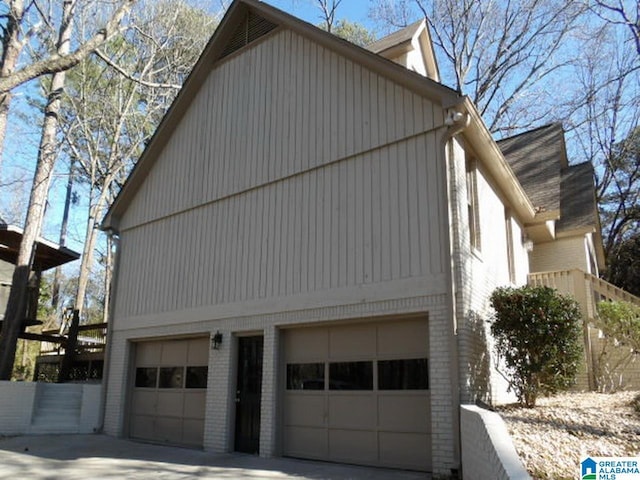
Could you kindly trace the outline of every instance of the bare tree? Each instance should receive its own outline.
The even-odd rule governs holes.
[[[86,232],[74,305],[74,309],[82,313],[98,238],[98,225],[155,129],[200,55],[215,26],[214,18],[180,0],[149,1],[143,1],[133,10],[131,21],[137,26],[127,34],[125,42],[112,42],[97,51],[97,57],[87,59],[72,72],[65,104],[64,123],[64,151],[79,167],[80,179],[87,187],[89,199]]]
[[[34,260],[36,240],[41,230],[45,207],[53,169],[56,160],[58,148],[56,136],[58,129],[58,118],[61,98],[65,83],[66,70],[74,66],[118,31],[120,22],[133,3],[133,0],[124,0],[102,29],[86,42],[81,44],[75,51],[71,53],[71,39],[74,14],[77,0],[64,0],[60,20],[55,52],[41,60],[37,60],[5,76],[0,77],[0,93],[6,92],[27,81],[49,73],[53,73],[46,104],[37,164],[32,187],[24,230],[14,273],[0,340],[0,380],[10,379],[12,370],[18,336],[20,332],[26,304],[26,295],[29,276]]]
[[[375,0],[373,17],[379,22],[396,26],[418,15],[424,16],[429,24],[433,40],[441,59],[441,70],[445,82],[472,99],[492,132],[506,134],[532,126],[551,114],[552,107],[544,108],[540,98],[543,92],[535,88],[547,78],[570,63],[562,44],[576,27],[585,7],[577,3],[563,0],[525,0],[521,1],[501,0],[415,0],[410,4],[405,1]]]
[[[342,0],[314,0],[314,2],[319,9],[321,13],[321,27],[331,34],[335,24],[336,18],[336,13],[338,8],[342,2]]]
[[[592,12],[608,23],[622,26],[629,31],[634,42],[637,54],[640,55],[640,3],[636,0],[594,0],[586,2]]]
[[[573,156],[583,161],[589,160],[595,167],[597,195],[603,227],[603,237],[606,256],[628,236],[638,229],[640,217],[640,164],[638,158],[640,135],[639,125],[640,111],[640,85],[637,67],[638,57],[634,50],[621,48],[621,41],[612,25],[602,25],[599,29],[584,33],[580,38],[583,51],[573,71],[573,94],[568,99],[569,110],[564,110],[565,124],[569,130]]]

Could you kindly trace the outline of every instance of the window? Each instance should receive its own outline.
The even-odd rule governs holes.
[[[369,361],[361,361],[359,362],[340,362],[330,363],[329,370],[329,390],[373,390],[373,362]]]
[[[425,358],[415,359],[391,360],[378,361],[378,386],[379,390],[425,390],[429,388],[428,375],[428,360]]]
[[[467,157],[466,162],[466,176],[467,198],[468,221],[469,225],[470,245],[474,248],[479,251],[481,250],[481,244],[478,201],[477,180],[477,167],[475,159]]]
[[[186,369],[186,379],[185,388],[189,389],[192,388],[207,388],[208,366],[187,366]]]
[[[135,387],[144,388],[155,388],[157,384],[157,368],[140,367],[136,368]]]
[[[159,384],[159,388],[183,388],[183,367],[160,367]]]
[[[511,283],[515,283],[515,261],[514,257],[513,236],[512,218],[509,209],[505,208],[505,221],[506,231],[507,253],[508,268],[509,274],[509,279]]]
[[[287,390],[324,390],[325,367],[324,363],[306,363],[302,364],[287,364],[287,376],[286,380],[287,384]]]

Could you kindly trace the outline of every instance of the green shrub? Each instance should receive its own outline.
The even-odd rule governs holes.
[[[583,344],[580,311],[575,300],[561,295],[549,287],[534,287],[527,286],[519,288],[498,288],[491,295],[491,305],[495,311],[495,317],[490,329],[495,339],[498,356],[504,360],[511,390],[515,393],[520,403],[527,407],[534,407],[538,396],[555,393],[572,385],[581,362]]]

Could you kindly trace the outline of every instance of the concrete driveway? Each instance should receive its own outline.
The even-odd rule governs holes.
[[[152,445],[114,438],[102,435],[43,435],[36,436],[0,437],[0,478],[85,480],[94,479],[138,479],[167,480],[197,478],[236,479],[322,479],[421,480],[430,479],[429,475],[422,473],[352,466],[281,458],[267,459],[241,454],[212,454],[198,450]]]

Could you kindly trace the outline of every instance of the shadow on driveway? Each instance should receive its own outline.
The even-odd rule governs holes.
[[[91,479],[138,479],[167,480],[197,478],[236,479],[286,479],[309,480],[330,479],[345,480],[349,479],[394,480],[424,480],[432,478],[426,473],[363,467],[283,458],[266,459],[251,455],[237,454],[217,454],[196,450],[147,444],[100,435],[44,435],[38,436],[0,437],[0,463],[3,478],[86,480]]]

